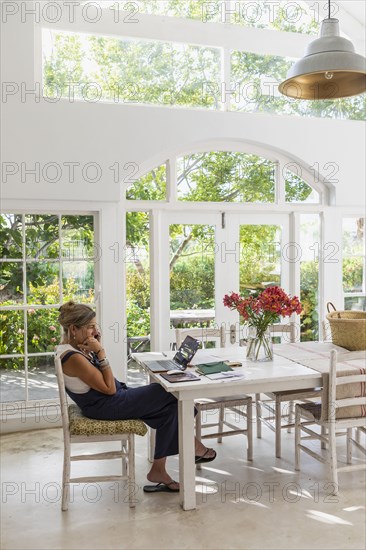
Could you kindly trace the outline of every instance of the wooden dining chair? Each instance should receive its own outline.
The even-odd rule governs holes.
[[[80,409],[76,404],[68,404],[60,355],[56,354],[55,359],[55,367],[60,399],[64,448],[62,487],[62,511],[67,511],[70,497],[70,483],[77,483],[126,481],[129,506],[134,507],[136,502],[134,434],[144,436],[147,432],[147,426],[140,420],[120,420],[116,421],[96,420],[83,416]],[[71,465],[72,461],[103,460],[108,459],[122,459],[122,475],[70,477]],[[71,445],[75,443],[82,443],[109,442],[116,441],[121,444],[121,450],[89,454],[71,455]]]
[[[327,464],[330,480],[333,485],[333,494],[338,494],[338,472],[343,472],[362,469],[366,469],[366,461],[362,464],[352,464],[352,455],[353,447],[357,448],[366,456],[366,449],[361,445],[359,437],[361,432],[366,433],[366,368],[355,368],[353,372],[337,371],[337,351],[331,350],[330,358],[329,376],[324,375],[324,388],[321,403],[296,404],[295,421],[295,469],[300,471],[300,455],[302,451],[323,463]],[[346,431],[346,466],[338,466],[336,439],[336,435],[345,436],[344,428]],[[318,440],[322,442],[325,456],[317,453],[303,444],[304,440]],[[320,434],[308,426],[316,424],[323,429]],[[356,427],[356,439],[353,438],[353,431]],[[306,434],[302,438],[301,431]]]
[[[195,426],[196,430],[196,437],[200,440],[211,438],[216,438],[218,443],[221,443],[223,437],[244,434],[247,438],[247,458],[249,461],[253,460],[252,409],[252,397],[245,395],[240,397],[236,396],[232,396],[208,399],[201,399],[195,400],[195,406],[198,412],[196,416]],[[189,335],[201,341],[204,349],[208,342],[214,341],[220,344],[220,348],[225,346],[225,326],[219,328],[196,328],[176,329],[176,336],[177,346],[179,347],[184,338]],[[219,417],[217,422],[202,422],[203,413],[218,410]],[[236,421],[240,421],[241,417],[245,419],[245,428],[239,427],[226,418],[227,410],[232,417],[234,413]],[[206,433],[202,434],[202,430],[216,428],[215,432]],[[201,469],[201,464],[196,464],[197,469]]]
[[[281,430],[285,429],[290,433],[294,426],[295,414],[295,401],[305,401],[319,397],[321,394],[321,388],[310,388],[301,390],[293,390],[270,392],[266,392],[263,400],[260,394],[256,394],[255,398],[256,408],[256,426],[257,438],[261,438],[262,434],[262,423],[275,433],[275,454],[277,458],[281,458]],[[291,343],[295,342],[296,336],[296,326],[292,323],[286,324],[276,324],[271,326],[271,332],[273,336],[279,336],[281,339],[281,343]],[[269,413],[263,417],[263,409]]]

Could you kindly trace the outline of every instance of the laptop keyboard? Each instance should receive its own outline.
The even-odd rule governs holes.
[[[164,370],[168,371],[169,370],[185,370],[173,361],[165,359],[166,360],[161,360],[149,361],[149,366],[154,369],[155,368],[160,368],[160,367]]]

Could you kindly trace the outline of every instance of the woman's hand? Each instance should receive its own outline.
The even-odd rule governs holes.
[[[81,351],[89,353],[91,352],[98,353],[102,348],[102,346],[100,342],[100,333],[99,335],[99,339],[95,337],[91,336],[85,339],[83,343],[82,344],[78,344],[78,347]]]

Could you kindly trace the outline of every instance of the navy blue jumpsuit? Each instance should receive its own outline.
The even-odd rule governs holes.
[[[156,442],[154,458],[158,459],[178,453],[178,404],[176,398],[165,390],[160,384],[156,383],[134,388],[130,388],[115,379],[116,391],[115,395],[107,395],[91,388],[88,392],[80,394],[72,392],[66,388],[66,392],[70,397],[80,408],[84,416],[95,419],[104,420],[119,420],[140,419],[152,428],[156,429]],[[70,351],[61,360],[64,364],[70,356],[77,352]],[[95,355],[90,362],[98,369],[98,361]]]

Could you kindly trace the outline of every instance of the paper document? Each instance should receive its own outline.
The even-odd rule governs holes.
[[[205,375],[207,376],[205,377],[211,380],[225,380],[225,379],[229,380],[245,378],[245,374],[243,373],[234,372],[230,371],[226,371],[228,372],[223,372]]]

